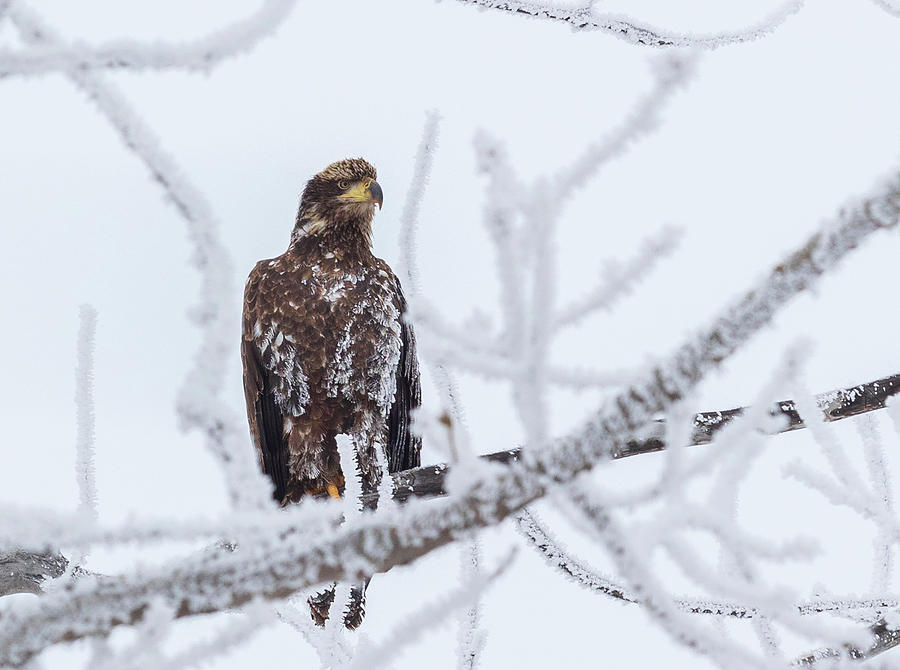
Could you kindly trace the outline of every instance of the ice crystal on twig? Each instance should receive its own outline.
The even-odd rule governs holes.
[[[79,327],[77,347],[76,388],[75,398],[77,423],[76,452],[76,476],[79,492],[79,511],[93,519],[97,518],[97,495],[95,465],[95,444],[94,363],[96,343],[97,311],[91,306],[85,303],[79,310]]]

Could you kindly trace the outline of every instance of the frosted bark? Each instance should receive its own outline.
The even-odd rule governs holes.
[[[737,30],[706,34],[683,34],[649,25],[627,16],[597,12],[595,2],[590,0],[585,5],[574,7],[536,0],[457,0],[463,3],[535,18],[564,23],[576,30],[598,31],[614,36],[631,44],[655,47],[697,47],[712,49],[759,39],[771,33],[791,16],[800,10],[803,4],[802,0],[791,0],[755,24]],[[887,4],[890,0],[874,0],[879,3]]]

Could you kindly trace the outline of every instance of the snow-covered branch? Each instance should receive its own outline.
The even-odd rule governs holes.
[[[37,43],[25,50],[0,49],[0,79],[16,75],[32,76],[57,71],[112,69],[127,69],[137,71],[152,69],[183,69],[207,72],[225,60],[249,52],[263,39],[272,34],[287,18],[298,0],[262,0],[261,6],[249,16],[192,41],[180,43],[169,43],[162,41],[143,43],[132,40],[118,40],[95,46],[79,43]]]
[[[866,660],[900,645],[900,626],[896,620],[896,615],[892,615],[890,624],[884,619],[869,627],[867,631],[872,640],[868,645],[859,645],[851,643],[846,643],[840,648],[827,648],[818,650],[795,660],[793,665],[804,667],[812,666],[821,661],[848,658],[854,661]]]
[[[623,263],[608,261],[604,264],[600,283],[587,294],[571,304],[559,310],[555,317],[557,328],[567,327],[575,324],[592,313],[610,308],[612,304],[633,289],[641,279],[647,276],[656,263],[673,253],[681,237],[681,231],[673,227],[665,227],[660,232],[645,240],[636,255]]]
[[[709,49],[755,40],[770,34],[803,6],[802,0],[791,0],[758,22],[739,30],[705,34],[678,33],[644,23],[630,17],[614,14],[597,12],[593,0],[580,7],[565,6],[552,2],[529,0],[457,0],[463,3],[477,6],[481,8],[504,11],[518,15],[564,23],[576,30],[600,31],[635,45],[658,47],[697,47]],[[874,0],[880,3],[887,0]]]
[[[512,564],[515,552],[509,552],[491,572],[474,574],[458,588],[436,601],[425,606],[401,626],[397,627],[382,644],[363,649],[349,670],[366,670],[379,668],[409,645],[413,643],[432,626],[456,610],[464,607],[477,600]],[[474,668],[476,664],[472,664],[464,667]]]
[[[439,137],[440,123],[440,116],[437,111],[433,110],[427,113],[422,135],[416,154],[413,169],[413,178],[409,186],[400,219],[400,233],[399,238],[401,253],[401,263],[400,274],[405,275],[406,281],[407,293],[410,298],[417,298],[420,292],[419,273],[416,261],[417,239],[419,215],[432,168]]]
[[[187,224],[190,238],[194,246],[193,263],[202,276],[201,298],[190,316],[202,331],[201,344],[194,358],[194,367],[188,371],[178,402],[178,412],[184,429],[200,429],[206,436],[207,446],[220,461],[232,499],[246,505],[262,505],[268,502],[268,492],[248,447],[245,430],[228,406],[219,397],[232,346],[229,316],[233,278],[232,261],[219,236],[219,225],[206,198],[192,185],[173,160],[162,148],[159,139],[120,92],[99,74],[68,67],[66,74],[95,104],[117,132],[124,144],[140,158]],[[56,45],[60,41],[33,11],[15,3],[9,8],[9,16],[25,42],[40,45]]]
[[[342,512],[337,508],[325,516],[322,509],[290,509],[274,517],[266,511],[243,510],[220,521],[202,520],[191,522],[139,523],[131,521],[120,527],[102,528],[87,524],[77,516],[68,517],[57,513],[42,515],[26,509],[0,510],[0,545],[27,547],[39,554],[47,545],[48,537],[57,545],[109,546],[166,542],[202,541],[211,542],[219,538],[240,537],[257,530],[268,533],[296,533],[303,529],[305,537],[311,537],[335,527],[340,523]],[[817,394],[816,401],[825,421],[837,421],[884,408],[888,400],[900,392],[900,374],[848,388]],[[416,497],[428,498],[446,495],[446,482],[453,465],[442,463],[393,473],[393,498],[401,502]],[[746,412],[747,408],[700,412],[693,417],[689,444],[699,445],[711,443],[717,434]],[[623,449],[611,455],[615,459],[656,452],[666,448],[666,421],[655,420],[640,432],[642,438],[629,440]],[[769,413],[779,433],[806,427],[790,399],[772,405]],[[517,461],[522,450],[512,449],[487,454],[480,458],[494,463],[507,464]],[[361,496],[365,503],[374,503],[378,493]],[[27,572],[31,569],[23,565],[13,572]],[[42,574],[48,577],[57,576],[53,569]],[[541,541],[553,544],[545,536]]]
[[[900,18],[900,4],[895,0],[873,0],[871,1],[892,16]]]
[[[638,602],[637,597],[626,585],[600,573],[571,554],[527,508],[516,517],[518,531],[541,553],[548,565],[558,570],[579,585],[591,591],[618,600],[634,604]],[[820,598],[798,602],[795,606],[797,613],[804,615],[861,610],[895,609],[900,603],[897,598],[863,599],[855,597],[835,597],[826,599]],[[675,603],[685,613],[742,619],[749,619],[758,616],[758,609],[737,604],[705,599],[692,599],[680,598]]]
[[[97,313],[95,309],[86,304],[81,306],[79,313],[80,324],[78,336],[75,398],[77,421],[76,452],[76,471],[80,502],[78,511],[96,519],[97,515],[97,498],[94,456],[95,421],[94,398],[94,362]]]

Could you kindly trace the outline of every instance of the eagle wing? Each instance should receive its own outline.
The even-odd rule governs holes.
[[[262,262],[249,275],[245,291],[241,355],[242,355],[244,390],[251,433],[255,442],[263,471],[270,477],[275,487],[274,498],[279,501],[283,500],[289,477],[289,454],[287,441],[283,437],[284,416],[275,398],[276,378],[264,365],[254,337],[253,324],[258,321],[257,304]]]
[[[396,372],[396,387],[394,400],[388,416],[388,437],[387,450],[388,470],[392,473],[420,466],[421,438],[412,434],[410,428],[411,420],[410,413],[421,405],[420,377],[417,358],[415,335],[411,324],[406,321],[407,306],[399,280],[395,277],[395,290],[400,309],[401,329],[401,350]]]

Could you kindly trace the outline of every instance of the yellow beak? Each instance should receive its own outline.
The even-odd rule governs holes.
[[[364,180],[356,183],[344,193],[338,197],[348,199],[354,202],[374,202],[381,208],[383,204],[383,193],[381,188],[377,181],[371,180]]]

